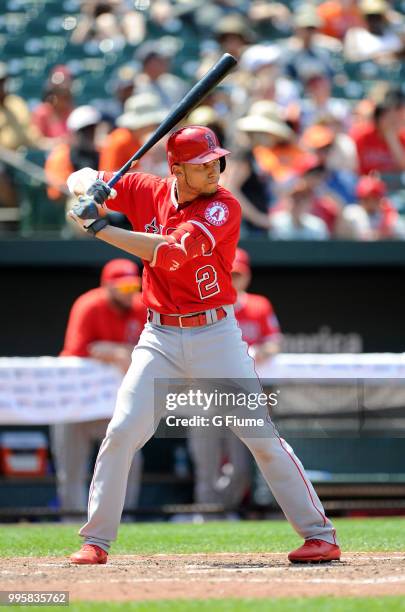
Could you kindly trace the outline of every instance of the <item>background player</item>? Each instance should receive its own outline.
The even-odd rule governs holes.
[[[146,320],[146,310],[140,297],[141,281],[137,265],[128,259],[113,259],[105,265],[101,274],[101,286],[91,290],[77,298],[71,309],[61,356],[72,356],[96,359],[106,363],[114,364],[125,374],[130,364],[132,351],[138,340]],[[53,453],[56,466],[57,488],[61,509],[65,511],[84,511],[87,506],[87,480],[89,461],[95,442],[99,443],[104,437],[110,419],[99,419],[77,423],[63,423],[55,425],[51,430]],[[136,506],[139,492],[142,461],[141,454],[137,453],[134,458],[129,476],[125,507],[132,508]]]
[[[118,393],[115,411],[100,449],[89,494],[89,518],[80,533],[85,539],[85,545],[70,560],[78,564],[106,564],[110,544],[116,537],[124,501],[127,475],[133,455],[153,434],[161,417],[165,414],[165,389],[155,385],[156,380],[201,379],[213,378],[227,381],[239,390],[259,395],[262,391],[234,315],[235,290],[232,285],[231,272],[240,230],[241,214],[240,204],[230,192],[218,185],[228,151],[220,147],[215,134],[208,128],[189,126],[172,133],[167,145],[169,167],[173,176],[164,179],[141,173],[128,173],[116,186],[117,196],[108,206],[127,215],[133,227],[133,232],[110,226],[105,218],[81,220],[72,209],[70,216],[81,227],[100,239],[144,259],[143,298],[148,310],[148,322],[134,351],[132,362]],[[329,561],[341,557],[332,524],[326,517],[321,503],[292,449],[278,434],[268,414],[267,406],[258,406],[256,412],[257,426],[232,425],[232,429],[250,449],[281,507],[295,529],[305,540],[305,544],[288,556],[291,561]],[[94,202],[104,202],[111,193],[108,185],[97,179],[98,172],[86,170],[70,177],[69,186],[78,195],[84,192],[86,180],[91,184],[78,210],[93,210]]]
[[[188,431],[189,446],[194,465],[195,487],[194,499],[196,503],[205,504],[209,503],[222,505],[226,508],[236,509],[249,487],[251,479],[251,457],[247,448],[229,429],[225,430],[225,437],[201,435],[197,428],[190,427]],[[234,307],[235,316],[242,333],[242,339],[249,345],[249,352],[258,364],[279,352],[282,338],[279,324],[271,304],[266,297],[246,292],[251,280],[251,272],[249,254],[244,250],[237,247],[232,268],[232,283],[237,292],[237,299]]]

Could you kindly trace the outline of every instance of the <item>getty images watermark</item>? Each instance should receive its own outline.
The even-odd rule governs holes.
[[[166,397],[166,411],[173,411],[185,407],[198,408],[207,413],[215,409],[244,408],[251,411],[261,408],[275,407],[278,402],[278,392],[266,393],[225,392],[217,390],[205,392],[200,389],[189,389],[188,392],[168,393]],[[179,425],[193,427],[207,427],[211,425],[215,427],[228,426],[264,426],[265,418],[226,413],[224,414],[212,414],[208,416],[201,414],[195,414],[183,417],[172,414],[165,416],[166,424],[170,427]]]
[[[263,380],[263,389],[257,379],[211,379],[187,380],[159,379],[154,381],[154,417],[157,437],[180,438],[185,436],[187,428],[192,435],[209,437],[217,434],[221,437],[226,426],[242,437],[271,437],[277,431],[280,435],[314,439],[318,437],[337,438],[367,436],[401,438],[405,437],[405,377],[395,378],[343,378],[323,377],[317,378],[305,376],[301,378]]]
[[[242,429],[246,436],[253,436],[269,435],[268,429],[271,424],[270,412],[279,402],[280,390],[265,392],[257,385],[257,381],[204,380],[196,383],[191,386],[185,385],[183,381],[161,383],[154,396],[159,398],[156,404],[156,416],[162,419],[165,429],[164,437],[175,437],[184,435],[184,428],[190,428],[201,431],[201,435],[207,435],[207,430],[211,430],[208,435],[215,435],[213,430],[218,430],[226,427]]]

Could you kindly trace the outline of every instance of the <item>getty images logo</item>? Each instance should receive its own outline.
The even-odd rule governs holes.
[[[188,391],[177,393],[166,393],[166,410],[171,411],[184,407],[195,407],[205,411],[212,409],[225,408],[246,408],[251,411],[259,409],[260,407],[273,408],[277,406],[279,401],[280,389],[270,393],[224,392],[217,389],[210,392],[206,392],[199,389],[189,389]]]

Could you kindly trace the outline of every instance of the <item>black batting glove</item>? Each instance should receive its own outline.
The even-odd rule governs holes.
[[[110,196],[112,191],[108,184],[101,180],[102,179],[98,179],[87,189],[86,195],[91,197],[97,204],[102,205]]]

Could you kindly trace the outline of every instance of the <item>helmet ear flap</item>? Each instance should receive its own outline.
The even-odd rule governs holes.
[[[224,156],[220,157],[220,173],[221,173],[225,170],[226,166],[226,158],[227,157]]]

